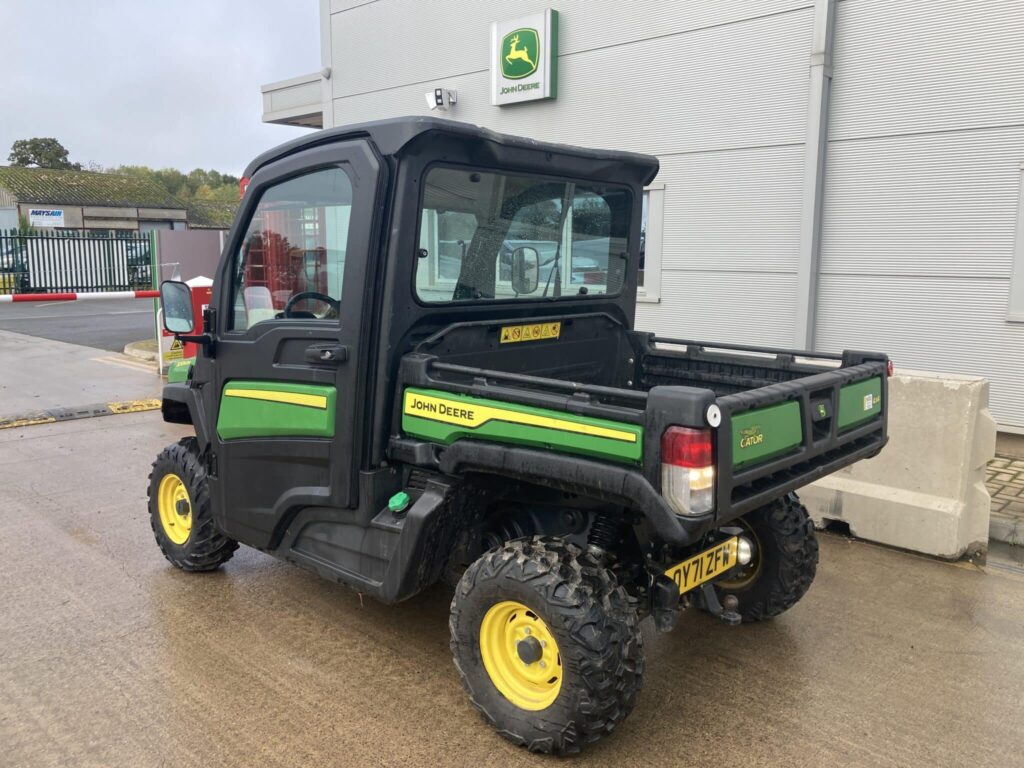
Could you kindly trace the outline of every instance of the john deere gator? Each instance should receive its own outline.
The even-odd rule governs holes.
[[[217,569],[242,542],[389,604],[412,598],[438,581],[454,583],[450,622],[454,666],[474,706],[501,735],[536,752],[572,753],[612,731],[631,712],[645,675],[640,621],[671,630],[683,608],[699,609],[728,624],[770,619],[795,605],[811,586],[819,555],[813,526],[795,490],[882,449],[886,442],[888,360],[885,354],[851,351],[827,354],[666,338],[633,328],[641,259],[642,194],[659,170],[653,156],[548,144],[437,119],[404,118],[321,131],[266,152],[247,167],[244,197],[217,270],[211,303],[201,319],[192,319],[188,286],[174,281],[161,286],[167,328],[202,351],[163,391],[163,417],[196,432],[160,453],[149,481],[149,506],[155,539],[169,562],[190,572]]]

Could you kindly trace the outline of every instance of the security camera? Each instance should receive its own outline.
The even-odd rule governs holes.
[[[457,92],[441,88],[435,88],[434,90],[425,94],[425,98],[430,110],[446,110],[457,102]]]

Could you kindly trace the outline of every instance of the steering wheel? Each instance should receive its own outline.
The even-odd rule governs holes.
[[[317,316],[312,313],[302,311],[296,314],[292,314],[293,307],[298,303],[305,300],[316,300],[328,304],[336,315],[340,312],[340,301],[336,300],[325,294],[314,291],[302,291],[290,297],[282,311],[283,318],[316,318]]]

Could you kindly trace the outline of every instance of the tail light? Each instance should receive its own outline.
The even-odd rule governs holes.
[[[713,443],[711,430],[672,426],[663,433],[661,443],[662,481],[662,494],[677,513],[683,515],[699,515],[712,511],[714,507],[714,487],[715,471],[713,457]]]
[[[891,359],[887,361],[887,377],[890,378],[894,375],[894,363]]]
[[[239,199],[243,198],[250,182],[250,178],[244,176],[239,179]]]

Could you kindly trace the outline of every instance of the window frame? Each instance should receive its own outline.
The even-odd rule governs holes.
[[[662,256],[664,225],[664,201],[665,185],[659,181],[644,187],[643,193],[648,199],[648,216],[644,247],[644,284],[639,286],[639,268],[638,270],[637,303],[660,303],[661,292]]]
[[[1013,323],[1024,323],[1024,160],[1019,165],[1018,200],[1013,252],[1011,258],[1011,272],[1009,286],[1008,306],[1006,320]]]
[[[622,190],[628,197],[630,209],[635,205],[632,186],[628,185],[591,179],[547,174],[526,170],[520,170],[446,161],[434,161],[423,167],[417,196],[415,241],[418,249],[422,236],[424,204],[429,175],[436,168],[454,169],[464,171],[525,177],[537,180],[579,185],[590,188],[601,187],[611,190]],[[541,303],[553,302],[615,300],[621,298],[626,282],[625,278],[618,291],[592,294],[573,294],[525,299],[513,297],[482,299],[467,299],[440,301],[426,301],[419,294],[417,287],[418,260],[414,264],[409,276],[411,295],[418,306],[432,309],[455,306],[480,306],[525,305],[532,302]],[[628,249],[632,235],[632,217],[628,217],[626,243]],[[566,217],[566,226],[570,225],[571,217]],[[572,239],[570,235],[570,257]]]

